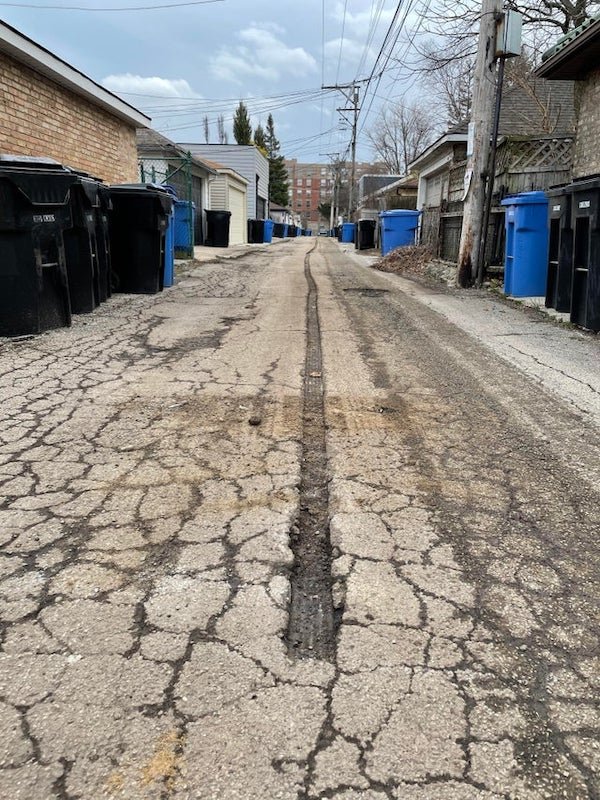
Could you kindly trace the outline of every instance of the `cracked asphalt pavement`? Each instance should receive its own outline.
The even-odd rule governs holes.
[[[191,266],[172,289],[154,297],[118,295],[71,327],[31,339],[0,342],[0,797],[15,800],[123,798],[127,800],[361,800],[598,800],[600,796],[600,624],[598,344],[480,295],[430,289],[358,265],[332,241],[302,238],[227,261]],[[501,307],[504,325],[545,326],[534,347],[484,328]],[[588,375],[581,365],[581,353],[596,367]],[[569,353],[577,368],[569,379]]]

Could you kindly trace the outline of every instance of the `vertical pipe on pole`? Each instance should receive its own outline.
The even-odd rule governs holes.
[[[498,71],[496,97],[489,163],[488,174],[485,196],[485,202],[482,226],[482,231],[477,266],[476,285],[481,286],[485,272],[486,248],[487,244],[495,177],[497,147],[503,86],[505,67],[505,58],[501,56]]]

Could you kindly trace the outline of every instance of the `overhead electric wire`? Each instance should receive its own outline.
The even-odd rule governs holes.
[[[5,7],[33,9],[39,10],[88,11],[98,12],[101,11],[114,12],[129,11],[140,11],[177,8],[210,4],[221,2],[225,2],[225,0],[188,0],[185,2],[179,2],[166,4],[126,7],[100,7],[41,5],[37,4],[0,2],[0,6]]]
[[[142,93],[113,90],[118,93],[130,96],[145,97],[172,100],[188,100],[196,102],[202,101],[213,102],[238,102],[240,98],[239,96],[227,98],[180,97],[170,95],[159,95],[152,93]],[[275,98],[288,97],[307,93],[320,92],[322,87],[316,87],[307,89],[275,95],[263,95],[251,96],[246,99],[251,100],[255,97],[262,98]]]
[[[345,0],[344,7],[342,23],[342,28],[340,40],[340,45],[339,49],[335,83],[337,84],[339,80],[339,75],[341,64],[341,60],[344,40],[345,34],[345,29],[347,12],[348,0]]]
[[[369,30],[367,36],[361,59],[357,68],[355,78],[357,79],[362,71],[370,48],[374,38],[377,28],[379,24],[385,3],[385,0],[372,0],[370,16]],[[375,2],[378,2],[378,10],[374,14],[375,6]]]
[[[304,97],[290,102],[284,102],[262,108],[259,110],[253,110],[253,113],[257,115],[262,114],[283,108],[304,103],[307,101]],[[192,128],[199,124],[197,120],[196,122],[175,126],[168,129],[169,130],[183,130]],[[224,118],[224,122],[232,122],[234,118],[233,114]],[[219,121],[216,117],[215,119],[209,120],[209,123]]]
[[[372,107],[384,74],[391,59],[400,34],[406,22],[408,15],[412,9],[415,0],[409,0],[403,18],[398,25],[393,37],[393,40],[386,54],[384,63],[378,68],[378,64],[379,59],[384,52],[387,43],[391,40],[391,36],[386,35],[386,39],[375,62],[365,90],[365,97],[368,92],[376,71],[378,69],[377,83],[371,97],[368,108],[362,119],[362,123],[358,133],[360,134],[364,128]],[[403,0],[399,1],[398,5],[388,32],[390,34],[400,14],[403,4]]]

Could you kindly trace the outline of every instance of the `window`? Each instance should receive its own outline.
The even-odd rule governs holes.
[[[311,202],[312,201],[308,200],[306,202],[306,207],[309,208],[311,207]]]

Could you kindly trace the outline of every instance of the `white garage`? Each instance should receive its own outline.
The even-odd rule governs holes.
[[[218,173],[211,180],[209,184],[209,201],[211,210],[226,210],[231,211],[229,245],[247,243],[247,193],[248,181],[237,172],[216,162],[205,162]]]

